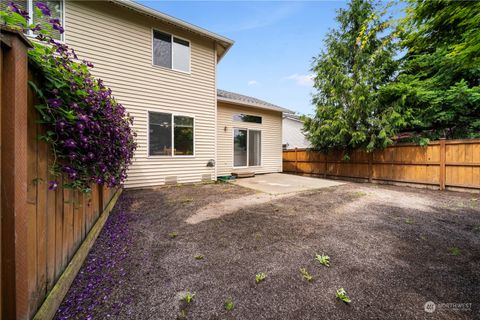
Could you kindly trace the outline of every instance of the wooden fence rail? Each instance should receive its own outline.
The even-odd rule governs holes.
[[[304,149],[287,150],[283,152],[283,172],[316,175],[326,177],[363,179],[370,182],[375,181],[387,183],[405,183],[426,185],[438,187],[440,190],[458,188],[480,190],[480,139],[470,140],[444,140],[434,141],[424,147],[412,144],[401,144],[389,147],[381,151],[375,151],[370,153],[360,150],[355,150],[349,154],[349,158],[345,158],[345,152],[339,151],[325,153]]]
[[[27,51],[30,46],[29,42],[21,33],[1,27],[0,32],[0,160],[0,230],[1,234],[0,293],[0,319],[31,319],[41,306],[45,310],[41,319],[51,318],[66,291],[65,284],[69,285],[100,229],[99,224],[104,222],[120,191],[92,185],[92,192],[86,194],[62,187],[62,180],[58,189],[54,191],[48,190],[48,181],[53,179],[47,168],[52,160],[49,146],[36,138],[44,129],[38,123],[38,113],[34,108],[35,100],[33,92],[28,89],[27,82],[29,78],[35,80],[28,68]],[[68,279],[63,281],[61,290],[51,290],[66,278],[62,276],[69,267],[71,271]],[[44,308],[46,298],[53,291],[61,293],[53,296],[54,301]],[[79,256],[78,251],[82,251],[80,258],[75,259],[77,265],[73,267],[71,262],[74,256]],[[88,250],[78,250],[86,246]]]

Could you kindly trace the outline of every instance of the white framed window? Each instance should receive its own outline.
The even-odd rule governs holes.
[[[261,130],[257,130],[240,128],[233,128],[233,167],[239,168],[244,167],[248,167],[261,166],[262,143],[261,142]]]
[[[262,118],[261,116],[257,116],[245,114],[233,114],[232,119],[233,121],[240,122],[246,122],[262,124]]]
[[[149,156],[194,156],[194,142],[195,138],[194,121],[194,117],[182,115],[177,115],[169,113],[153,112],[148,112],[148,150]]]
[[[171,69],[188,73],[190,73],[191,47],[190,41],[181,38],[168,33],[167,33],[153,29],[152,52],[152,61],[153,65]]]
[[[64,26],[64,0],[47,0],[43,1],[37,0],[14,0],[13,2],[17,5],[23,10],[28,12],[30,17],[29,24],[42,24],[47,23],[51,19],[59,19],[60,22],[63,28]],[[46,4],[50,10],[51,16],[45,16],[41,17],[37,14],[36,3],[42,2]],[[63,40],[63,34],[61,34],[56,30],[52,30],[52,37],[57,40]],[[0,9],[5,10],[8,5],[10,1],[4,0],[0,0]],[[32,32],[29,32],[28,35],[32,36],[36,35]]]

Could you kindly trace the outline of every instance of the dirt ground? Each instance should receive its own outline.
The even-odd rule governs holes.
[[[348,183],[341,186],[279,197],[262,195],[251,190],[229,184],[214,184],[160,188],[155,190],[125,191],[121,197],[57,313],[56,319],[371,319],[480,319],[480,195],[367,184]],[[335,291],[343,287],[351,299],[350,305],[335,298]],[[316,253],[329,255],[331,263],[330,267],[321,266],[314,258]],[[299,268],[305,268],[315,278],[310,283],[303,278]],[[191,303],[179,301],[186,291],[196,294]],[[424,306],[429,300],[436,304],[435,312],[427,313]],[[267,275],[266,280],[257,284],[254,276],[262,271]],[[228,298],[235,304],[233,310],[227,311],[224,304]]]

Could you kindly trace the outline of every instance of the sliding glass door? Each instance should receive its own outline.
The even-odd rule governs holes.
[[[260,166],[261,164],[261,131],[253,130],[249,130],[248,133],[248,165],[251,166]]]
[[[261,166],[261,131],[257,130],[253,130],[234,128],[233,139],[233,161],[234,167]]]
[[[233,136],[234,144],[234,167],[246,167],[247,165],[247,133],[248,133],[246,129],[239,129],[235,128],[234,131],[234,138]]]

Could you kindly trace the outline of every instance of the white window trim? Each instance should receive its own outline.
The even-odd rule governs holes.
[[[153,67],[160,68],[165,70],[169,70],[182,73],[185,74],[191,74],[191,66],[192,46],[191,41],[185,38],[176,35],[170,32],[167,32],[157,28],[152,28],[151,33],[151,63]],[[154,38],[154,31],[157,31],[165,34],[170,35],[171,39],[172,52],[171,57],[171,68],[161,66],[154,64],[153,44]],[[177,38],[181,40],[185,41],[189,43],[189,66],[188,71],[181,70],[179,69],[175,69],[173,66],[174,57],[173,42],[174,38]]]
[[[65,22],[65,16],[66,8],[65,10],[66,0],[61,0],[61,24],[64,29],[64,33],[60,34],[60,39],[55,39],[60,42],[64,44],[65,42],[65,35],[66,31]],[[33,13],[34,11],[33,0],[27,0],[28,8],[29,15],[30,19],[27,24],[34,24],[34,20]],[[33,38],[34,41],[36,37],[36,36],[33,32],[29,30],[26,34],[27,37]]]
[[[257,168],[259,168],[263,167],[263,136],[263,130],[261,129],[251,128],[253,129],[242,127],[233,127],[232,130],[232,168],[235,169]],[[234,139],[235,129],[244,130],[248,131],[247,132],[247,147],[246,166],[235,166],[234,158],[235,154],[235,146]],[[259,131],[261,135],[261,140],[260,138],[261,146],[260,158],[261,157],[260,165],[252,166],[249,165],[249,132],[252,131]]]
[[[168,112],[164,111],[148,110],[147,113],[147,158],[159,158],[163,159],[176,158],[195,158],[196,154],[196,145],[195,141],[196,133],[196,120],[195,115],[179,113]],[[150,117],[151,113],[158,113],[169,114],[171,117],[171,141],[172,155],[150,155]],[[174,136],[174,117],[179,116],[188,117],[193,119],[193,155],[175,155]]]

